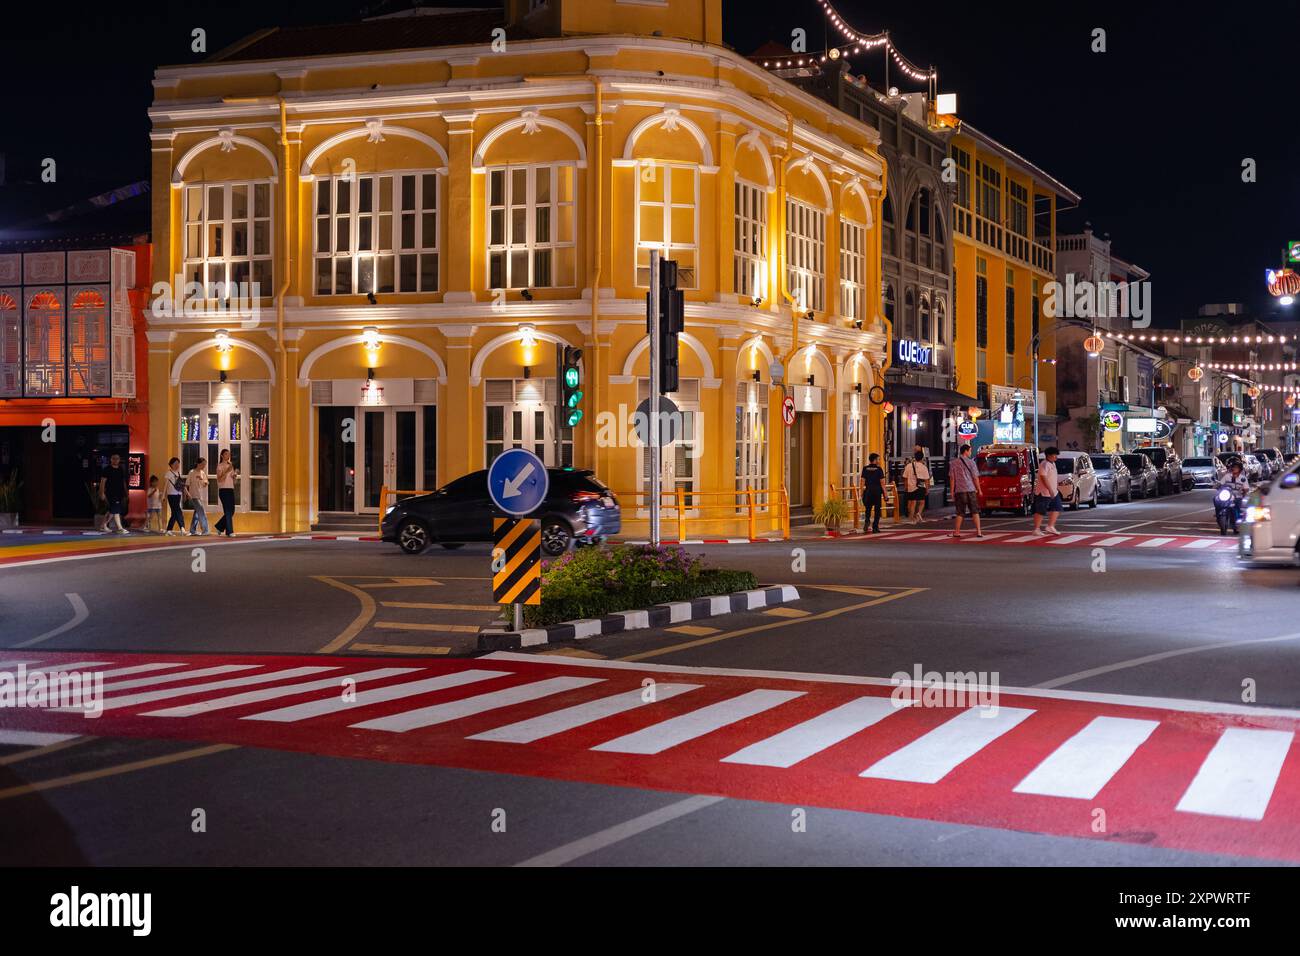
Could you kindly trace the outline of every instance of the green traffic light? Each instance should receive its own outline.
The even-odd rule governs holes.
[[[565,383],[568,387],[573,388],[579,384],[580,380],[579,370],[575,367],[570,367],[565,370],[564,375]]]
[[[584,392],[576,391],[569,396],[567,404],[571,408],[576,408],[583,397]]]
[[[583,411],[579,409],[575,409],[569,413],[567,420],[568,427],[572,427],[579,423],[583,416]]]

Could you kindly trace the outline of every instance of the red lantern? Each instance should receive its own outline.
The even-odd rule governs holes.
[[[1289,407],[1293,407],[1296,403],[1296,396],[1293,394],[1289,394],[1284,398],[1285,404]]]
[[[889,415],[894,409],[894,405],[889,402],[885,402],[882,407],[884,414]]]
[[[1103,352],[1105,345],[1103,339],[1099,336],[1093,335],[1084,340],[1083,346],[1090,356],[1095,357]]]
[[[1272,280],[1268,284],[1268,292],[1275,297],[1300,295],[1300,276],[1290,269],[1281,269],[1272,273]]]
[[[1246,390],[1247,394],[1252,400],[1258,397],[1260,393],[1260,388],[1252,386]]]
[[[1188,370],[1187,376],[1191,382],[1199,382],[1203,376],[1203,371],[1198,365]]]

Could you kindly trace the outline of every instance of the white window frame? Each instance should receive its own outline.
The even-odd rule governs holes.
[[[577,164],[573,162],[532,164],[510,164],[488,167],[484,175],[485,211],[484,233],[487,253],[485,260],[485,280],[488,288],[575,288],[577,281],[577,246],[576,242],[578,181]],[[539,204],[536,197],[537,170],[550,170],[550,200]],[[514,241],[511,234],[511,213],[515,208],[524,210],[525,238],[522,243]],[[536,240],[538,209],[547,209],[551,240],[543,242]],[[536,269],[539,253],[550,252],[550,282],[539,283]],[[522,202],[515,196],[513,172],[525,170],[525,195]],[[571,188],[568,201],[560,198],[561,170],[567,170]],[[521,252],[524,256],[526,276],[515,276],[514,257]],[[493,203],[493,178],[502,177],[501,202]],[[492,267],[494,256],[501,259],[501,282],[493,282]],[[493,242],[493,219],[495,212],[501,216],[500,241]],[[566,241],[558,238],[565,234],[574,237]],[[562,274],[566,260],[568,264],[568,275]],[[563,250],[572,250],[567,256]]]
[[[767,513],[769,509],[769,399],[770,385],[760,382],[740,382],[740,386],[745,390],[746,397],[742,402],[738,391],[735,404],[736,426],[735,491],[740,492],[752,490],[759,493],[753,495],[756,512]],[[748,511],[748,495],[737,495],[736,510],[740,515]]]
[[[647,288],[649,279],[649,254],[651,249],[659,249],[663,258],[679,262],[678,287],[682,289],[695,289],[699,287],[700,257],[699,253],[700,211],[700,170],[697,164],[653,161],[641,162],[636,171],[635,221],[634,225],[636,240],[635,283],[638,287]],[[692,178],[692,201],[688,203],[673,202],[673,178],[688,173]],[[675,210],[690,210],[692,227],[689,242],[672,232],[672,215]],[[663,176],[662,199],[658,201],[644,198],[643,187],[647,180],[646,169],[654,169],[654,177]],[[661,217],[663,241],[642,239],[642,219],[653,216]],[[691,253],[690,265],[683,264],[680,257],[683,252]]]
[[[561,462],[555,462],[555,377],[520,379],[491,379],[493,383],[511,382],[512,401],[484,401],[483,431],[485,456],[484,466],[489,468],[497,456],[512,448],[524,448],[537,454],[549,468],[572,466],[574,452],[573,429],[565,427],[560,429],[561,449]],[[501,409],[502,425],[502,437],[498,440],[490,437],[489,422],[493,409]],[[535,398],[526,398],[521,394],[526,390],[540,390]],[[537,435],[537,417],[539,413],[543,416],[541,434]],[[519,416],[518,434],[515,433],[515,415]]]
[[[428,169],[405,169],[317,178],[313,186],[312,214],[313,268],[311,279],[312,294],[319,296],[431,293],[441,291],[439,240],[441,225],[442,186],[438,172]],[[406,176],[414,180],[413,208],[403,209],[402,186]],[[402,280],[402,262],[409,256],[414,263],[413,288],[406,288]],[[363,183],[368,183],[371,191],[371,209],[362,212],[360,199]],[[330,265],[328,290],[321,289],[320,268],[327,261]],[[340,288],[338,271],[341,262],[349,272],[349,288]],[[425,282],[425,259],[432,258],[432,283]],[[339,196],[347,189],[348,212],[339,212]],[[359,249],[366,225],[370,230],[369,249]],[[320,212],[322,187],[328,191],[327,212]],[[410,243],[404,241],[403,227],[409,216],[411,231]],[[321,248],[321,226],[328,228],[328,248]],[[391,288],[380,280],[385,264],[390,271]],[[428,206],[427,183],[433,183],[433,204]],[[369,262],[369,283],[363,281],[363,264]],[[389,209],[382,209],[385,186],[388,192]],[[383,217],[389,217],[386,241],[383,232]]]
[[[267,179],[184,184],[182,200],[182,253],[185,281],[202,283],[206,298],[212,296],[214,284],[227,284],[238,281],[259,281],[260,298],[274,295],[275,198],[274,183]],[[232,199],[235,188],[246,188],[248,197],[247,217],[232,219],[233,204]],[[247,252],[241,255],[232,253],[235,222],[247,222]],[[219,221],[209,217],[213,190],[222,190],[222,214]],[[257,226],[265,222],[266,252],[255,253]],[[216,256],[210,249],[213,227],[221,229],[222,253]],[[265,186],[266,210],[263,216],[256,200],[259,186]],[[247,266],[247,277],[241,280],[238,275],[240,265]],[[199,248],[194,248],[195,227],[199,240]],[[200,208],[196,211],[193,204],[197,196]]]
[[[862,469],[866,466],[869,443],[869,417],[862,396],[855,391],[842,392],[841,439],[841,492],[852,488],[857,496],[861,496],[859,485]]]
[[[17,398],[23,395],[23,359],[21,289],[0,289],[0,397]]]
[[[236,484],[236,513],[269,514],[271,501],[270,484],[273,466],[270,444],[270,433],[273,422],[271,402],[255,404],[212,402],[211,397],[208,403],[178,405],[178,422],[182,430],[186,427],[186,411],[196,411],[199,431],[197,440],[181,437],[186,434],[183,430],[177,437],[184,476],[190,467],[185,452],[187,445],[197,446],[197,456],[207,459],[209,486],[205,508],[209,513],[210,523],[212,508],[220,508],[216,472],[221,449],[232,448],[232,459],[237,459],[239,475]],[[253,409],[265,410],[268,424],[267,438],[254,440],[251,435]],[[266,446],[267,475],[255,476],[251,474],[253,445]],[[267,508],[254,509],[252,492],[254,482],[265,482]],[[240,415],[240,439],[230,438],[230,421],[234,414]],[[216,439],[210,438],[210,416],[215,416],[217,425]],[[239,446],[239,455],[234,454],[234,446]],[[210,454],[215,446],[217,455]]]
[[[766,298],[766,276],[768,200],[767,188],[737,177],[734,186],[735,209],[734,214],[734,250],[733,271],[735,293],[751,298]]]
[[[864,307],[865,272],[865,252],[866,230],[863,224],[841,217],[840,224],[840,312],[843,317],[852,321],[861,319],[865,320]]]
[[[787,196],[786,245],[787,284],[798,305],[805,311],[825,312],[825,258],[826,210]]]

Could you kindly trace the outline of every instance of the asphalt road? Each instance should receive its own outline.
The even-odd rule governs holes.
[[[735,864],[1029,864],[1170,865],[1300,858],[1300,828],[1270,845],[1208,839],[1167,846],[1157,837],[1101,839],[986,822],[974,825],[903,807],[896,812],[863,812],[820,803],[797,785],[779,799],[747,799],[723,780],[686,787],[669,779],[539,772],[503,763],[501,773],[468,759],[447,763],[340,731],[347,745],[257,745],[206,728],[183,739],[142,735],[82,736],[45,745],[0,745],[0,862],[124,864]],[[1242,704],[1245,684],[1259,707],[1300,708],[1300,625],[1294,569],[1244,570],[1232,554],[1182,548],[1135,548],[846,538],[692,548],[713,563],[754,569],[763,583],[795,584],[802,598],[794,604],[538,651],[541,661],[623,661],[634,667],[701,668],[885,678],[898,671],[984,672],[1006,687]],[[474,631],[491,616],[486,547],[408,557],[378,543],[276,540],[213,545],[179,542],[171,549],[0,568],[0,645],[34,660],[42,653],[135,654],[150,660],[194,654],[321,655],[389,659],[397,665],[472,655]],[[1065,514],[1059,527],[1068,534],[1205,536],[1213,527],[1208,491]],[[990,532],[1027,528],[1023,518],[987,521]],[[191,826],[197,808],[204,810],[205,832]]]

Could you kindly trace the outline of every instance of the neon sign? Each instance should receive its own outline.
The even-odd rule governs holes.
[[[896,353],[899,361],[921,365],[929,365],[931,361],[932,347],[924,345],[914,340],[898,340]]]

